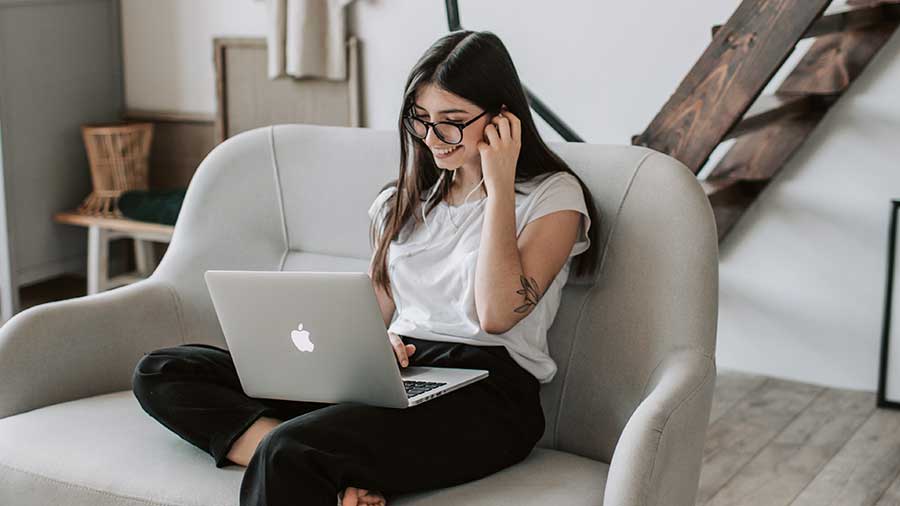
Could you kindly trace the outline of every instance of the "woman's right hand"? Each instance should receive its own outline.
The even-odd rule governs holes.
[[[414,344],[404,344],[401,338],[396,334],[392,332],[387,332],[393,349],[397,358],[398,362],[402,367],[406,367],[408,364],[408,357],[414,353],[416,348]]]

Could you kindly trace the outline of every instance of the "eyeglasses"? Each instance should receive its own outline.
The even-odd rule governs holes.
[[[475,117],[464,123],[450,122],[446,121],[436,122],[429,122],[416,118],[411,109],[403,119],[404,126],[409,133],[418,138],[423,139],[427,136],[428,129],[433,128],[438,138],[449,144],[458,144],[462,141],[463,135],[463,131],[467,126],[475,121],[488,112],[487,109]]]

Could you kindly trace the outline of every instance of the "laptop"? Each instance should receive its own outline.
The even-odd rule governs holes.
[[[207,270],[204,276],[226,341],[244,392],[251,397],[286,400],[334,403],[353,402],[383,407],[406,408],[420,404],[487,377],[488,370],[455,368],[410,366],[400,368],[391,344],[371,279],[362,272]]]

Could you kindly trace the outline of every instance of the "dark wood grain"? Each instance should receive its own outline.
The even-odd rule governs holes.
[[[737,221],[768,184],[775,175],[787,162],[819,122],[826,109],[824,107],[810,110],[803,114],[784,118],[751,134],[741,137],[716,165],[707,178],[701,183],[709,198],[714,212],[720,242],[727,234]]]
[[[896,29],[897,21],[888,21],[864,29],[847,31],[828,35],[817,39],[791,73],[779,87],[778,94],[835,94],[844,92],[853,80],[860,75],[869,62],[887,41]]]
[[[708,194],[716,218],[719,240],[723,240],[743,214],[767,185],[781,170],[812,132],[832,106],[861,73],[896,29],[899,21],[890,21],[859,30],[853,30],[827,35],[817,40],[779,87],[775,94],[782,97],[816,97],[812,107],[802,113],[778,118],[769,125],[739,138],[722,159],[708,174],[704,187]]]
[[[633,144],[647,146],[675,157],[697,174],[714,149],[741,118],[793,49],[795,44],[827,7],[831,0],[806,0],[799,2],[788,0],[776,0],[765,2],[754,0],[744,0],[715,37],[709,46],[644,132],[633,139]]]
[[[760,95],[750,108],[745,114],[742,120],[738,123],[725,135],[724,140],[739,137],[761,129],[785,117],[804,114],[819,106],[814,95]]]
[[[726,154],[707,174],[701,182],[714,210],[720,242],[732,229],[735,224],[813,131],[830,108],[851,85],[892,35],[900,21],[900,0],[850,0],[840,8],[823,15],[830,2],[814,0],[799,2],[787,0],[770,1],[744,0],[725,24],[713,29],[715,38],[644,132],[632,137],[632,144],[647,146],[677,158],[696,173],[700,172],[715,148],[724,140],[737,139]],[[815,41],[772,96],[759,96],[800,39],[815,36]]]
[[[810,28],[802,35],[801,39],[816,37],[841,31],[857,29],[876,24],[887,20],[896,19],[900,14],[900,0],[871,0],[873,1],[848,2],[843,5],[839,9],[832,11],[816,20]],[[713,38],[723,25],[713,25],[712,30]]]

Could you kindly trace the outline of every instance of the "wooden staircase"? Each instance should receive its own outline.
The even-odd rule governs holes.
[[[712,27],[713,40],[670,98],[643,133],[632,137],[632,144],[650,147],[679,159],[698,175],[717,146],[728,139],[737,140],[701,181],[714,211],[720,241],[808,136],[828,111],[888,40],[900,23],[900,0],[850,0],[836,8],[828,9],[832,0],[744,0],[726,23]],[[817,39],[772,96],[760,94],[793,51],[799,40],[813,37]]]

